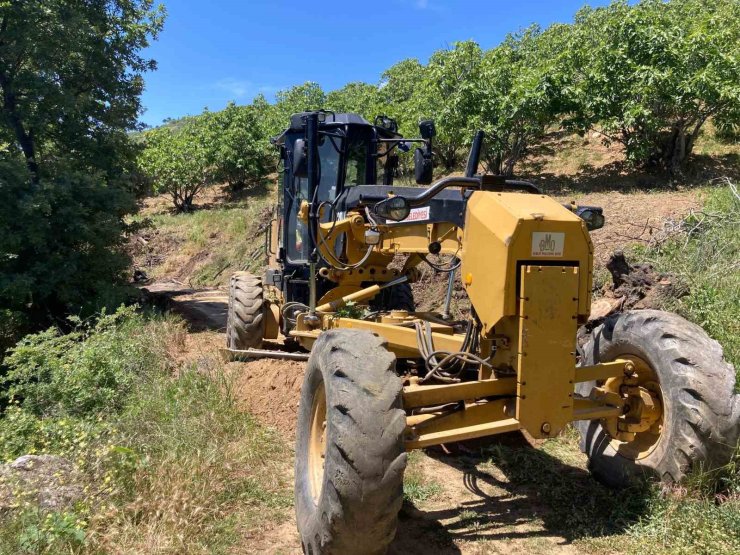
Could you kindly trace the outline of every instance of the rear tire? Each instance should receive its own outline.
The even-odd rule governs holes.
[[[404,282],[384,290],[374,299],[370,303],[371,308],[378,310],[406,310],[410,312],[414,312],[416,308],[413,293],[411,286],[408,282]]]
[[[384,554],[396,534],[397,516],[403,500],[403,476],[407,458],[404,448],[405,413],[401,403],[402,384],[395,372],[395,357],[385,349],[386,341],[367,331],[342,329],[322,332],[313,347],[301,391],[296,444],[295,495],[297,523],[304,554]]]
[[[611,439],[599,421],[580,421],[576,423],[581,435],[581,450],[589,456],[589,469],[597,479],[611,487],[626,487],[641,475],[655,476],[667,483],[679,482],[692,467],[713,468],[727,463],[733,451],[737,447],[740,403],[734,393],[735,369],[724,360],[721,346],[706,335],[703,329],[674,314],[653,310],[641,310],[614,315],[596,328],[583,348],[582,364],[588,365],[631,357],[645,362],[657,378],[662,400],[662,425],[657,439],[645,449]],[[587,397],[596,382],[579,383],[576,392]]]
[[[229,301],[227,323],[227,347],[231,349],[244,350],[261,347],[265,332],[265,324],[263,290],[262,283],[260,279],[247,272],[237,272],[230,278]]]

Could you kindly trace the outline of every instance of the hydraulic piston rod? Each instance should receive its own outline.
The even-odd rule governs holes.
[[[344,296],[328,303],[318,306],[316,310],[319,312],[335,312],[340,308],[350,302],[354,302],[369,299],[374,297],[382,290],[408,281],[408,276],[402,276],[398,278],[382,284],[378,284],[367,287],[353,293]]]

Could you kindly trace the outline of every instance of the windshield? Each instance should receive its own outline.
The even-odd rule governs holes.
[[[366,143],[359,141],[352,141],[347,150],[347,169],[346,173],[345,186],[349,186],[365,184],[366,178],[366,151],[367,147]]]
[[[290,262],[303,262],[308,259],[309,251],[308,228],[304,222],[298,219],[298,213],[303,200],[309,201],[308,180],[304,178],[296,178],[294,188],[295,195],[292,201],[288,221],[287,254]],[[319,143],[319,173],[320,177],[317,194],[318,202],[327,201],[333,201],[336,197],[338,186],[338,176],[340,165],[340,152],[342,140],[334,137],[321,136]],[[331,215],[326,210],[323,218],[326,222]]]

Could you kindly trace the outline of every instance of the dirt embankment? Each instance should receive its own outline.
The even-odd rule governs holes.
[[[241,407],[267,425],[278,429],[288,441],[292,442],[295,436],[298,404],[305,366],[304,362],[281,360],[262,359],[252,361],[231,363],[228,370],[236,376],[234,384],[234,394]]]

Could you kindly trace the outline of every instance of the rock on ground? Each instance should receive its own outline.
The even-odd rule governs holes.
[[[0,514],[16,509],[26,501],[46,510],[59,510],[70,506],[83,497],[83,487],[81,483],[81,477],[71,462],[62,457],[53,455],[25,455],[10,463],[0,465]]]

